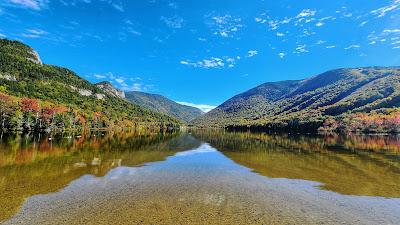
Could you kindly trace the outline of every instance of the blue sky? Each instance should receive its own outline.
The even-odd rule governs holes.
[[[293,79],[302,79],[334,68],[368,66],[400,66],[400,0],[338,0],[332,1],[310,0],[200,0],[6,0],[0,0],[0,37],[24,41],[36,49],[45,63],[58,65],[70,68],[81,76],[93,82],[108,80],[118,87],[127,90],[137,90],[161,94],[176,101],[194,105],[215,106],[235,95],[264,82]]]

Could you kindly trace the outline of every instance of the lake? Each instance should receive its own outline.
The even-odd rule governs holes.
[[[0,221],[5,224],[340,224],[400,224],[400,136],[365,136],[357,135],[343,136],[333,135],[327,136],[242,133],[232,133],[216,130],[194,130],[186,133],[98,133],[74,135],[68,134],[53,137],[25,135],[1,136],[0,143]]]

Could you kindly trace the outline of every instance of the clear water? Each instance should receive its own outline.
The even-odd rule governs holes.
[[[0,220],[5,224],[323,224],[400,224],[400,138],[391,136],[357,136],[345,137],[335,136],[325,137],[274,135],[243,133],[229,133],[218,131],[194,131],[186,134],[143,134],[133,133],[84,135],[78,138],[67,135],[60,137],[40,137],[24,136],[2,137],[0,147]]]

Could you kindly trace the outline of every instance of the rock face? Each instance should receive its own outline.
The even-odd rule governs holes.
[[[9,80],[7,81],[12,81],[16,82],[17,80],[18,79],[14,76],[8,74],[4,74],[0,73],[0,79]]]
[[[30,52],[30,53],[32,57],[28,57],[27,59],[37,64],[43,65],[43,64],[38,53],[34,50],[32,49]]]
[[[92,94],[93,93],[89,90],[84,89],[80,89],[79,92],[80,95],[85,96],[91,96]]]
[[[97,83],[96,86],[101,89],[105,92],[113,96],[118,97],[124,99],[125,97],[125,92],[121,90],[116,88],[109,82],[99,82],[101,83]]]

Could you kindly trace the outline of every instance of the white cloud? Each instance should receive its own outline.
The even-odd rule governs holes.
[[[94,74],[93,76],[97,79],[103,79],[107,77],[107,76],[99,74]]]
[[[253,57],[257,55],[258,53],[258,51],[256,50],[251,50],[249,51],[248,52],[248,56],[246,57]]]
[[[166,17],[163,16],[159,19],[162,21],[170,28],[175,29],[179,29],[183,27],[185,22],[183,18],[179,17],[180,16]]]
[[[282,59],[287,55],[284,53],[279,53],[278,56]]]
[[[241,59],[241,57],[240,56],[232,57],[226,56],[221,57],[223,58],[213,57],[206,59],[200,60],[195,62],[188,60],[181,60],[179,64],[202,68],[208,69],[213,68],[223,68],[226,66],[230,68],[234,67],[236,65],[236,61]]]
[[[112,7],[113,7],[117,10],[121,12],[124,12],[124,6],[123,8],[122,4],[112,3]]]
[[[363,21],[362,24],[361,22],[359,26],[362,27],[369,22],[367,21]]]
[[[321,22],[327,20],[335,20],[336,18],[332,16],[326,16],[328,17],[324,17],[318,20],[321,21]]]
[[[319,22],[315,25],[318,27],[320,27],[324,25],[324,24],[325,23]]]
[[[391,43],[393,45],[400,45],[400,40],[398,40]]]
[[[141,36],[142,34],[142,33],[138,31],[133,29],[132,27],[129,27],[125,30],[127,30],[127,32],[136,36]]]
[[[175,2],[171,2],[167,5],[171,8],[174,9],[178,9],[179,8],[177,3]]]
[[[136,90],[137,91],[147,91],[151,89],[152,89],[153,85],[140,83],[138,82],[142,82],[142,78],[137,76],[135,77],[132,76],[116,75],[110,72],[103,74],[93,74],[92,76],[97,79],[100,80],[107,80],[109,81],[118,88],[123,90],[126,91]]]
[[[358,45],[351,45],[345,48],[344,49],[346,50],[359,48],[362,46]]]
[[[371,11],[371,14],[374,15],[378,17],[383,17],[388,13],[392,11],[398,10],[400,7],[400,0],[394,0],[391,4],[380,8],[375,10]]]
[[[228,37],[233,37],[235,33],[239,31],[239,29],[243,27],[241,23],[241,18],[235,17],[232,16],[227,14],[228,15],[220,16],[215,16],[211,17],[211,21],[209,24],[214,30],[214,34],[223,37],[227,38]]]
[[[196,149],[190,150],[185,151],[181,152],[175,154],[176,157],[184,157],[191,156],[196,154],[200,154],[209,153],[217,152],[217,150],[209,145],[210,144],[202,144],[201,146]]]
[[[132,91],[142,91],[142,84],[138,83],[134,83],[132,89]]]
[[[255,20],[257,22],[262,22],[264,20],[261,18],[256,17]]]
[[[204,59],[200,61],[193,63],[189,62],[185,61],[181,61],[181,63],[186,65],[191,65],[195,67],[207,68],[220,68],[224,67],[225,63],[224,62],[221,58],[212,57],[208,59]],[[186,64],[184,63],[186,62]]]
[[[7,1],[12,4],[16,6],[22,7],[24,8],[36,10],[40,10],[46,7],[47,7],[49,1],[47,0],[5,0],[7,3]]]
[[[330,46],[326,46],[327,49],[331,49],[337,47],[333,45]]]
[[[0,33],[0,38],[6,38],[6,36],[7,35]]]
[[[120,84],[122,84],[126,81],[125,80],[121,78],[117,78],[114,80]]]
[[[275,34],[279,37],[282,37],[286,35],[283,33],[278,32]]]
[[[392,33],[400,33],[400,29],[385,29],[383,32],[387,34]]]
[[[205,104],[198,104],[186,102],[175,101],[180,104],[189,106],[198,108],[204,112],[208,112],[217,107],[218,106],[214,106]]]
[[[342,15],[345,17],[352,17],[354,15],[351,13],[346,13]]]
[[[27,29],[25,33],[21,34],[21,36],[28,38],[41,38],[43,36],[48,34],[49,33],[45,31],[40,29]]]
[[[300,18],[313,16],[317,13],[316,12],[315,10],[307,9],[303,9],[296,17],[297,19]]]
[[[293,53],[298,54],[310,52],[305,48],[308,46],[304,45],[298,45]]]
[[[272,20],[268,22],[268,26],[269,25],[271,30],[275,30],[279,28],[279,21],[275,20]]]
[[[281,24],[287,24],[291,22],[292,18],[289,18],[285,17],[284,20],[281,21]]]

